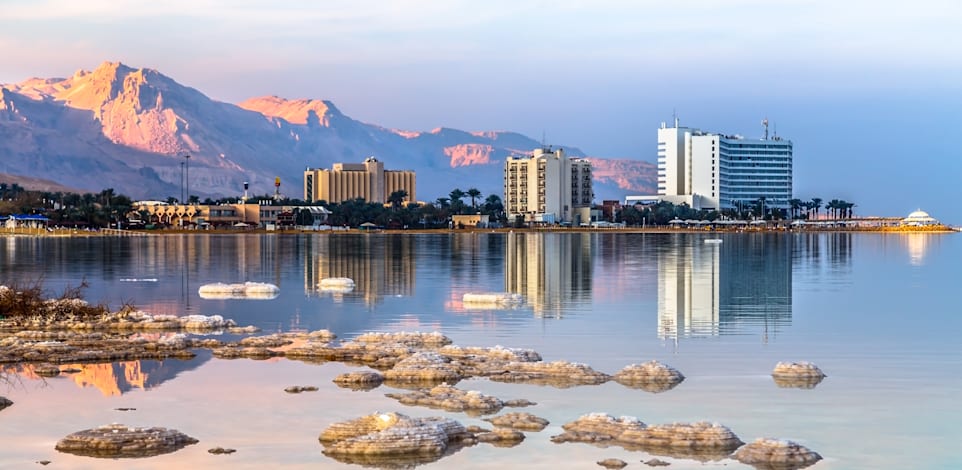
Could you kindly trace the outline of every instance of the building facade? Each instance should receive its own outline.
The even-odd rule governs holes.
[[[762,199],[766,208],[789,209],[792,192],[793,143],[775,136],[769,140],[767,133],[763,139],[749,139],[736,135],[732,136],[705,132],[693,128],[679,127],[677,119],[672,128],[663,123],[658,132],[658,199],[678,204],[686,203],[696,209],[718,210],[747,207]]]
[[[504,194],[505,208],[509,219],[520,217],[529,222],[556,223],[554,222],[586,223],[590,221],[590,210],[594,195],[593,190],[591,164],[587,159],[567,157],[562,149],[553,151],[549,148],[541,148],[535,150],[532,156],[511,156],[506,159],[504,174]]]
[[[304,200],[310,202],[322,200],[331,203],[339,203],[350,200],[361,198],[368,202],[385,203],[391,194],[402,189],[407,193],[407,201],[416,201],[416,177],[414,171],[400,170],[384,170],[384,163],[370,156],[362,163],[357,164],[343,163],[335,163],[331,170],[307,168],[304,173]]]

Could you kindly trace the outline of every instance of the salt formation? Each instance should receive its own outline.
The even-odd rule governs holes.
[[[767,468],[783,470],[796,469],[807,467],[822,459],[819,454],[792,441],[767,438],[759,438],[753,442],[745,445],[736,450],[732,456],[740,462],[760,468]]]
[[[528,431],[542,431],[549,423],[546,419],[538,417],[529,413],[519,412],[515,412],[484,419],[497,427]]]
[[[121,424],[112,424],[97,428],[80,431],[71,434],[60,440],[55,447],[58,451],[77,455],[106,458],[145,457],[170,453],[199,441],[178,431],[159,427],[145,428],[128,427]]]
[[[383,383],[384,379],[383,375],[374,371],[358,371],[341,374],[334,378],[333,382],[340,387],[355,390],[371,390],[378,387]]]
[[[671,367],[654,360],[640,364],[636,364],[627,366],[615,374],[612,378],[617,382],[628,387],[640,389],[654,393],[664,392],[673,388],[683,381],[685,377],[677,370]]]
[[[268,283],[249,282],[228,284],[224,283],[214,283],[202,285],[198,290],[200,297],[204,299],[220,300],[221,299],[249,299],[268,300],[276,298],[279,293],[279,289],[276,285]]]
[[[505,406],[504,402],[496,397],[485,395],[477,391],[464,391],[443,383],[430,389],[417,390],[407,393],[390,393],[385,396],[397,400],[402,404],[412,406],[421,406],[455,412],[464,412],[470,415],[477,415],[497,413]]]
[[[285,392],[292,394],[296,394],[304,392],[309,392],[318,391],[318,387],[314,386],[291,386],[284,389]]]
[[[4,397],[0,396],[0,410],[2,410],[14,404],[12,401]]]
[[[809,389],[813,388],[821,382],[826,376],[814,363],[804,362],[781,362],[777,363],[773,371],[772,376],[777,385],[784,388],[804,388]]]
[[[573,363],[565,361],[556,361],[551,363],[539,362],[512,362],[504,365],[502,372],[487,376],[491,380],[501,382],[518,382],[552,386],[560,388],[564,388],[581,385],[594,385],[603,383],[611,379],[608,375],[594,370],[585,364]]]
[[[597,462],[596,463],[601,466],[610,469],[619,469],[623,468],[627,466],[627,462],[619,459],[612,458],[608,458]]]
[[[729,428],[719,424],[703,422],[691,423],[679,423],[647,426],[642,422],[632,417],[615,418],[603,413],[591,413],[562,426],[565,432],[550,439],[555,443],[574,442],[582,442],[602,445],[615,444],[631,450],[638,450],[677,457],[689,457],[713,459],[724,458],[743,443]]]
[[[466,307],[473,308],[481,307],[482,308],[509,308],[519,306],[523,301],[522,294],[502,292],[473,292],[462,295],[462,301]]]
[[[452,343],[451,339],[438,332],[432,332],[428,333],[420,332],[399,332],[389,333],[369,332],[356,337],[355,341],[359,343],[372,344],[402,344],[413,347],[441,347]]]
[[[348,293],[353,291],[355,287],[355,283],[353,279],[344,277],[336,277],[332,278],[323,278],[318,284],[318,288],[322,291],[332,293]]]
[[[515,430],[502,428],[497,428],[489,431],[487,430],[475,433],[475,436],[479,442],[489,443],[496,447],[513,447],[521,443],[525,438],[524,433]]]
[[[215,447],[208,450],[208,454],[209,453],[216,455],[231,454],[237,451],[235,450],[237,449],[219,447]]]
[[[385,380],[391,382],[414,383],[436,383],[445,382],[454,383],[462,379],[463,377],[457,365],[452,363],[451,359],[432,351],[421,351],[413,354],[397,362],[394,367],[384,372]]]
[[[321,433],[319,440],[325,447],[323,453],[343,462],[378,466],[387,464],[394,465],[408,464],[413,465],[430,462],[438,459],[451,450],[472,437],[460,423],[450,419],[437,417],[425,418],[412,418],[402,414],[393,413],[377,413],[341,423],[334,423]]]

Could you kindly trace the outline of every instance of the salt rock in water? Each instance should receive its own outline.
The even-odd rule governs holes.
[[[343,462],[370,465],[399,465],[406,464],[415,465],[437,460],[453,447],[472,437],[459,422],[450,419],[437,417],[425,418],[412,418],[402,414],[393,413],[377,413],[352,420],[333,424],[321,433],[319,440],[325,447],[323,453]]]
[[[578,442],[602,445],[616,444],[630,450],[643,450],[647,452],[677,457],[693,457],[701,459],[718,459],[726,457],[735,449],[742,445],[742,441],[728,428],[719,424],[703,422],[691,423],[680,423],[648,426],[636,418],[630,417],[615,418],[603,413],[591,413],[562,426],[565,432],[550,439],[555,443]]]
[[[654,360],[640,364],[636,364],[627,366],[613,375],[613,380],[627,387],[641,389],[653,393],[657,393],[669,390],[681,383],[685,378],[678,370]]]
[[[660,450],[668,455],[677,456],[696,456],[700,455],[708,458],[726,456],[744,443],[727,427],[717,423],[701,422],[694,423],[679,423],[656,425],[650,425],[643,429],[628,431],[622,434],[620,440],[628,444],[633,444],[648,450]]]
[[[525,438],[524,433],[513,429],[497,428],[493,430],[480,432],[476,433],[476,437],[479,442],[489,443],[496,447],[508,448],[513,447],[521,443]]]
[[[618,419],[605,413],[591,413],[581,416],[576,420],[565,424],[561,427],[566,431],[560,435],[554,436],[550,439],[555,443],[570,442],[579,442],[594,443],[620,440],[622,435],[627,431],[640,431],[646,428],[646,424],[634,417],[623,416]]]
[[[12,401],[4,397],[0,396],[0,410],[2,410],[14,404]]]
[[[565,361],[557,361],[549,363],[539,362],[512,362],[504,365],[503,372],[487,376],[491,380],[500,382],[527,383],[565,388],[582,385],[596,385],[606,382],[611,378],[606,374],[596,371],[587,365]]]
[[[80,431],[71,434],[62,439],[56,444],[55,449],[61,452],[84,456],[107,458],[131,458],[155,456],[176,451],[188,445],[195,444],[198,440],[178,431],[160,427],[142,428],[129,427],[121,424],[112,424],[97,428]]]
[[[463,294],[462,299],[464,307],[469,309],[490,310],[515,309],[519,307],[523,304],[523,298],[521,294],[504,292],[471,292]]]
[[[414,347],[441,347],[452,343],[452,340],[438,332],[401,332],[389,333],[369,332],[356,337],[355,341],[361,343],[394,343]]]
[[[601,466],[610,469],[619,469],[623,468],[627,466],[627,462],[619,459],[612,458],[608,458],[597,462],[596,463]]]
[[[760,468],[767,468],[784,470],[805,468],[822,459],[819,454],[803,446],[792,441],[767,438],[759,438],[753,442],[745,445],[736,450],[732,456],[740,462]]]
[[[384,372],[384,377],[386,381],[413,383],[438,383],[443,382],[454,383],[462,379],[463,377],[457,365],[452,363],[451,359],[431,351],[421,351],[413,354],[397,362],[394,367]]]
[[[227,283],[212,283],[199,286],[198,293],[201,298],[214,300],[223,299],[257,299],[268,300],[276,298],[279,293],[279,287],[273,284],[267,283],[251,282],[226,284]]]
[[[461,364],[462,370],[466,376],[486,376],[504,373],[509,363],[518,362],[539,362],[543,360],[540,354],[531,349],[507,348],[501,346],[487,347],[462,347],[454,345],[447,345],[437,350],[438,353],[456,360]]]
[[[340,293],[340,294],[352,292],[355,287],[355,283],[353,279],[344,277],[334,277],[332,278],[325,278],[320,281],[317,286],[321,291],[331,293]]]
[[[513,412],[491,418],[483,419],[497,427],[528,431],[541,431],[549,424],[548,420],[529,413],[521,412]]]
[[[773,371],[772,376],[775,382],[779,387],[788,388],[804,388],[809,389],[813,388],[821,382],[826,376],[815,364],[803,361],[801,362],[781,362],[777,363]]]
[[[381,385],[384,380],[384,376],[378,372],[372,371],[356,371],[338,375],[332,381],[340,387],[355,390],[371,390]]]
[[[385,396],[397,400],[402,404],[412,406],[421,406],[455,412],[465,412],[471,415],[491,414],[500,411],[504,406],[504,402],[496,397],[485,395],[477,391],[464,391],[446,384],[442,384],[429,389],[416,390],[408,393],[390,393]]]

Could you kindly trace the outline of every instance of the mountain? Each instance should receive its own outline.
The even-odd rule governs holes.
[[[336,162],[359,162],[371,154],[385,162],[386,169],[408,169],[417,171],[419,199],[431,200],[448,194],[457,185],[464,189],[475,186],[485,194],[501,194],[504,157],[527,153],[541,144],[531,138],[512,132],[468,132],[444,127],[424,132],[390,129],[357,121],[343,114],[331,101],[308,99],[290,100],[274,96],[252,98],[236,105],[215,100],[152,69],[135,69],[117,62],[105,62],[92,71],[79,71],[69,78],[32,78],[17,84],[0,85],[0,173],[55,181],[63,185],[96,192],[109,187],[136,198],[160,199],[181,194],[182,182],[186,180],[190,193],[203,197],[240,195],[244,181],[250,182],[252,194],[272,193],[275,175],[282,179],[281,193],[300,198],[304,167],[329,168]],[[626,193],[651,192],[655,188],[655,166],[645,161],[593,158],[597,199],[619,198]],[[585,156],[578,148],[564,147],[571,156]]]

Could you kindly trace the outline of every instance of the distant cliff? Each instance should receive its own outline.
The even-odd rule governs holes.
[[[394,130],[356,121],[340,112],[331,101],[307,99],[288,100],[274,96],[253,98],[236,105],[212,100],[199,91],[181,84],[155,70],[132,68],[120,63],[106,62],[92,71],[79,71],[69,78],[34,78],[0,87],[0,173],[51,181],[73,188],[96,191],[109,187],[138,199],[179,196],[183,174],[189,173],[189,192],[205,197],[241,194],[243,181],[249,181],[254,194],[272,193],[274,176],[282,178],[281,193],[299,198],[304,167],[329,167],[336,162],[358,162],[371,154],[384,161],[387,169],[414,169],[418,175],[418,193],[424,200],[444,196],[456,186],[466,189],[474,186],[486,194],[502,194],[502,164],[507,155],[528,153],[540,143],[515,132],[467,132],[443,127],[425,132]],[[593,158],[597,199],[618,198],[625,193],[650,192],[655,189],[655,168],[650,162]],[[585,156],[578,148],[563,146],[570,156]]]

